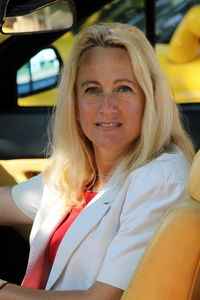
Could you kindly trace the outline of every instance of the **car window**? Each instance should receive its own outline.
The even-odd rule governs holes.
[[[60,67],[60,62],[53,48],[49,48],[42,50],[38,53],[26,64],[19,69],[17,73],[17,77],[18,95],[20,97],[28,95],[33,94],[40,91],[49,89],[50,88],[55,87],[60,70],[61,66]]]

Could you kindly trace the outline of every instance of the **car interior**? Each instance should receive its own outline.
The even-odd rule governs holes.
[[[107,13],[105,20],[109,19],[109,15],[114,8],[121,9],[122,2],[118,0],[85,0],[63,1],[68,3],[72,12],[73,22],[66,26],[45,30],[39,29],[35,32],[20,31],[12,28],[7,32],[3,32],[3,25],[6,19],[15,17],[23,11],[24,15],[38,10],[54,1],[42,0],[37,2],[16,0],[4,0],[0,6],[1,27],[0,42],[0,52],[1,66],[0,70],[1,86],[0,109],[0,186],[16,184],[42,172],[48,160],[48,144],[50,137],[48,129],[51,119],[51,115],[54,105],[18,105],[19,94],[17,82],[17,72],[41,50],[51,47],[61,38],[68,34],[75,35],[84,26],[91,22],[95,18]],[[195,300],[200,299],[200,269],[199,265],[200,247],[200,191],[198,185],[200,178],[200,128],[199,124],[200,116],[200,100],[177,103],[183,116],[182,120],[186,130],[192,137],[197,153],[188,178],[188,192],[189,196],[184,203],[171,209],[162,221],[142,259],[139,266],[122,298],[128,300],[132,299],[137,300]],[[29,227],[25,228],[4,226],[0,228],[3,247],[0,247],[0,255],[6,259],[0,262],[0,277],[14,283],[20,284],[24,274],[28,257],[29,246],[28,241]],[[137,21],[139,25],[142,17],[145,32],[152,45],[156,47],[157,39],[156,10],[163,4],[163,11],[167,9],[168,0],[160,1],[140,1],[130,0],[132,7],[137,4],[139,13]],[[184,10],[188,10],[199,2],[194,0],[186,2],[180,0],[179,9],[174,10],[177,16]],[[57,86],[59,79],[59,73],[62,67],[63,59],[60,54],[55,51],[59,64],[59,69],[55,82],[49,84],[49,91]],[[164,42],[169,42],[172,32],[162,29],[171,34]],[[31,90],[31,95],[41,94],[36,91]],[[43,86],[39,91],[44,91]],[[143,2],[141,8],[139,2]],[[27,96],[26,91],[23,97]],[[12,254],[15,248],[15,255]],[[160,24],[160,28],[164,25]]]

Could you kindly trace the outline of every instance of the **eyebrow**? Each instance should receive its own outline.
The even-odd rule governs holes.
[[[123,79],[118,79],[115,81],[113,82],[116,83],[124,82],[133,83],[131,84],[135,85],[137,84],[133,81],[125,78]]]
[[[90,84],[95,84],[99,85],[101,84],[97,81],[93,80],[88,80],[84,81],[81,85],[81,87],[85,87],[83,86]]]
[[[101,84],[97,81],[93,80],[88,80],[84,81],[81,85],[81,87],[84,87],[85,85],[92,84],[100,85]],[[126,82],[134,84],[132,85],[136,85],[136,83],[134,81],[127,79],[118,79],[114,81],[114,85],[115,83]]]

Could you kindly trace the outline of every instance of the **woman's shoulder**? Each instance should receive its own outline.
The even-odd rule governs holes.
[[[159,181],[163,180],[166,181],[174,181],[181,182],[186,181],[188,174],[190,166],[185,157],[182,151],[177,146],[173,145],[169,150],[163,153],[156,158],[139,168],[133,171],[130,175],[131,179],[137,178],[141,178],[145,177],[147,180],[147,176]]]
[[[13,186],[13,190],[16,190],[20,192],[24,190],[28,190],[37,192],[41,192],[44,188],[43,174],[41,173],[28,179],[24,181]]]

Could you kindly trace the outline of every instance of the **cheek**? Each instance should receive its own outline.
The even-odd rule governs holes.
[[[90,103],[84,102],[84,100],[83,98],[81,102],[81,98],[78,102],[77,100],[77,114],[79,118],[79,120],[83,120],[83,121],[87,119],[90,120],[88,119],[94,118],[97,112],[97,108],[96,105]]]
[[[77,106],[77,119],[83,132],[87,135],[88,130],[93,127],[93,125],[95,121],[95,117],[96,115],[94,107],[79,102],[79,103]]]
[[[124,113],[130,121],[131,122],[134,124],[138,124],[142,122],[144,111],[144,105],[140,105],[135,104],[131,105],[125,108]]]

